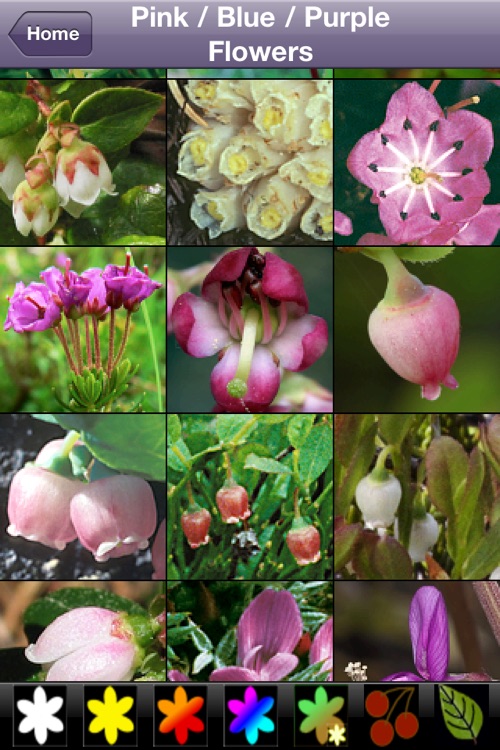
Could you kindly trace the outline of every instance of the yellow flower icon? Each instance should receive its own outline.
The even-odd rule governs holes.
[[[90,700],[86,704],[90,712],[96,715],[96,718],[92,720],[89,726],[89,731],[94,734],[104,731],[108,744],[113,745],[117,742],[119,731],[126,732],[132,732],[134,729],[134,724],[132,720],[124,715],[133,707],[134,699],[127,695],[118,701],[116,692],[113,687],[108,686],[104,692],[104,701]]]

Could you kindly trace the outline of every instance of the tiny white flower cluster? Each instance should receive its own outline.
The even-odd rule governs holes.
[[[356,681],[367,681],[367,677],[366,673],[367,667],[366,665],[361,666],[361,662],[349,662],[348,666],[344,670],[353,682]]]

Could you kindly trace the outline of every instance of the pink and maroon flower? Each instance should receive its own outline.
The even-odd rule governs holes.
[[[214,266],[203,282],[201,299],[190,293],[182,294],[175,302],[171,316],[174,333],[182,349],[193,357],[205,357],[220,353],[220,358],[211,375],[211,388],[216,401],[223,409],[239,412],[263,412],[276,396],[281,380],[283,370],[301,371],[307,368],[323,354],[326,348],[328,332],[326,322],[321,318],[307,314],[308,302],[300,274],[293,266],[272,253],[261,255],[256,248],[246,247],[228,253]]]
[[[378,204],[380,219],[389,237],[396,243],[414,242],[439,228],[443,245],[457,234],[457,228],[477,214],[490,190],[490,181],[483,167],[492,153],[493,137],[491,122],[478,114],[464,110],[443,112],[434,95],[415,82],[404,84],[392,97],[388,104],[385,121],[380,127],[364,135],[351,151],[347,161],[348,168],[355,178],[374,190],[372,201]]]

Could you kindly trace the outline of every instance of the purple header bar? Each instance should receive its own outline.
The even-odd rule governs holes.
[[[498,67],[498,30],[500,26],[500,3],[496,0],[473,2],[469,0],[388,0],[328,2],[277,0],[226,2],[215,0],[179,0],[175,2],[132,0],[101,0],[97,2],[33,0],[26,4],[1,0],[0,67],[46,67],[50,56],[54,56],[54,65],[68,67],[339,67]],[[92,25],[92,53],[68,42],[74,53],[69,54],[59,45],[56,53],[52,40],[43,36],[34,45],[21,45],[25,55],[8,35],[24,13],[30,12],[30,20],[40,18],[40,29],[49,11],[61,13],[61,24],[68,11],[89,14]],[[54,28],[64,28],[58,22]]]

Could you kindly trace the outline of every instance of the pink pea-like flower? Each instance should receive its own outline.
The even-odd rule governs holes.
[[[157,525],[157,513],[153,493],[149,484],[143,479],[131,476],[118,475],[101,479],[84,486],[82,490],[72,498],[70,508],[71,518],[79,539],[83,546],[92,552],[97,562],[103,562],[109,559],[131,554],[138,550],[146,549]]]
[[[326,681],[333,681],[333,618],[329,618],[319,629],[313,640],[309,654],[309,660],[311,664],[323,662],[322,671],[329,671]]]
[[[423,293],[412,302],[395,306],[388,305],[382,301],[371,314],[369,321],[369,334],[372,344],[389,366],[398,374],[405,379],[422,386],[422,397],[431,400],[437,399],[441,391],[441,384],[453,389],[459,387],[456,379],[449,373],[458,353],[460,333],[459,311],[453,298],[445,292],[432,286],[423,286]]]
[[[56,618],[43,632],[35,643],[28,646],[25,652],[26,658],[31,662],[48,666],[46,681],[126,681],[132,679],[138,660],[139,650],[133,639],[133,634],[124,621],[124,615],[107,609],[96,607],[84,607],[71,610]]]

